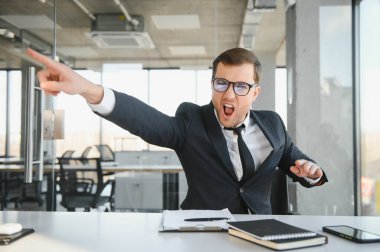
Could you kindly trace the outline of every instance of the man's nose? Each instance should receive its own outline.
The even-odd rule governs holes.
[[[230,84],[226,91],[225,92],[225,96],[231,97],[235,97],[235,93],[233,88],[233,84]]]

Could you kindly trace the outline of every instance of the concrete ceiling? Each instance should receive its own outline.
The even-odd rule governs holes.
[[[56,43],[58,55],[69,60],[73,66],[83,68],[100,68],[104,62],[139,63],[148,68],[170,68],[187,67],[202,68],[211,66],[213,58],[221,52],[232,47],[238,47],[242,30],[243,22],[249,0],[120,0],[130,14],[144,16],[144,29],[149,35],[154,44],[155,48],[151,49],[99,48],[94,41],[84,34],[91,31],[91,18],[86,14],[71,0],[56,0],[57,6],[57,22]],[[27,30],[29,44],[38,48],[38,41],[52,45],[54,44],[53,22],[49,23],[49,19],[53,21],[53,0],[0,0],[0,27],[15,31],[16,39],[10,39],[0,36],[0,68],[20,68],[21,58],[28,59],[22,52],[23,48],[27,47],[25,40],[21,42],[17,37],[20,31]],[[277,0],[277,9],[273,12],[263,14],[254,39],[253,50],[278,52],[284,42],[285,32],[285,22],[283,0]],[[152,17],[159,15],[197,15],[199,22],[199,28],[189,29],[158,29]],[[113,0],[79,0],[92,14],[121,13],[120,9]],[[182,55],[175,54],[173,50],[178,46],[193,49],[201,49],[201,51]],[[25,17],[32,17],[34,21],[30,21]],[[32,27],[38,23],[42,27]],[[12,15],[23,15],[18,17],[12,17]]]

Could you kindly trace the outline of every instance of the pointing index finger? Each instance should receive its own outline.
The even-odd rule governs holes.
[[[59,64],[50,58],[37,52],[30,48],[27,49],[27,54],[34,59],[39,62],[43,64],[44,66],[55,69],[59,68]]]

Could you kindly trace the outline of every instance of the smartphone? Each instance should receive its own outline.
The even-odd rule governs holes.
[[[333,234],[348,240],[353,241],[359,243],[367,243],[380,242],[380,235],[379,235],[362,230],[354,228],[349,226],[343,225],[339,225],[335,226],[325,226],[321,229],[325,232]]]
[[[22,231],[10,235],[0,234],[0,245],[7,245],[17,240],[30,234],[34,232],[34,229],[26,228],[25,228],[21,230]]]

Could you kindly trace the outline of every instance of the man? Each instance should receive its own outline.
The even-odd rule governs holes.
[[[81,77],[69,68],[29,49],[27,54],[47,67],[38,73],[41,88],[49,94],[56,95],[62,91],[69,94],[78,94],[84,97],[95,112],[148,142],[175,150],[183,167],[188,183],[187,196],[181,205],[181,209],[219,209],[228,208],[233,213],[271,214],[270,193],[274,170],[278,167],[306,187],[321,185],[328,180],[322,169],[296,147],[288,135],[281,119],[275,112],[249,110],[261,91],[259,86],[261,66],[255,55],[250,51],[240,48],[234,48],[224,52],[213,61],[213,74],[211,83],[212,93],[212,102],[204,107],[189,103],[182,103],[178,108],[174,117],[169,117],[135,98],[92,83]]]

